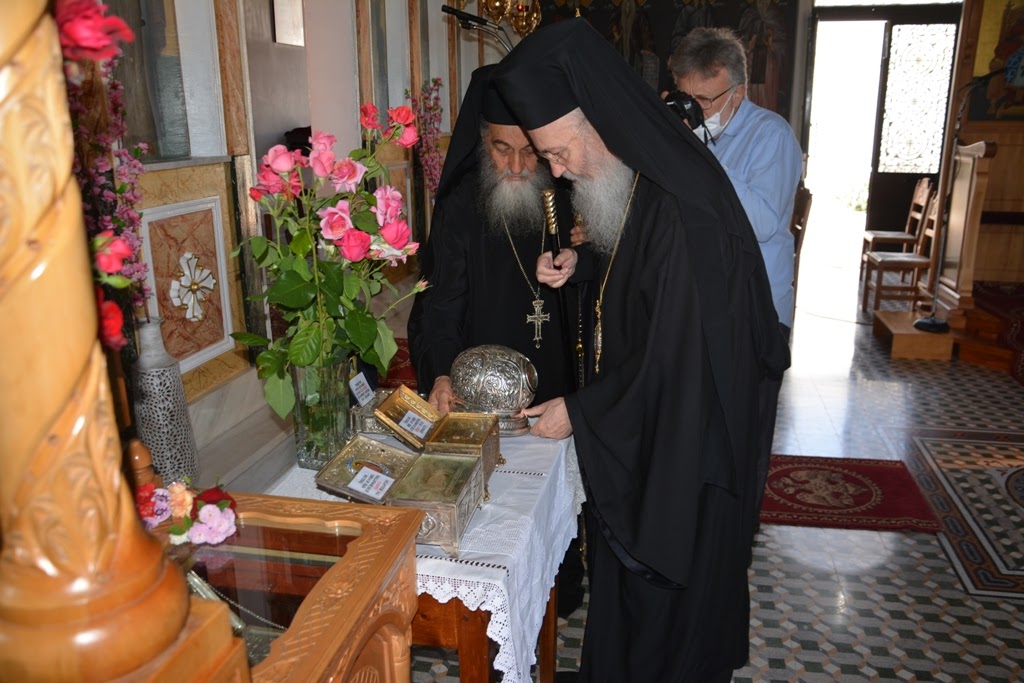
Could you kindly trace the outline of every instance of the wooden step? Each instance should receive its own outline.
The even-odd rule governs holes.
[[[977,308],[966,311],[964,331],[967,335],[995,342],[1006,332],[1007,321],[986,311]]]
[[[1007,372],[1011,371],[1014,354],[1013,350],[994,341],[976,336],[964,334],[961,330],[954,334],[958,355],[960,361]]]
[[[891,358],[899,358],[949,361],[952,357],[954,336],[951,332],[941,333],[925,332],[914,327],[914,322],[922,317],[922,313],[910,311],[890,311],[880,310],[874,312],[873,333],[877,336],[892,335]]]

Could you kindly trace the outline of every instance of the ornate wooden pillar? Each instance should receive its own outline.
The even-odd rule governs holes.
[[[97,338],[96,306],[78,187],[71,176],[72,142],[56,27],[43,0],[0,3],[0,321],[0,535],[0,676],[5,680],[110,680],[138,668],[174,642],[187,618],[189,603],[183,578],[139,523],[129,489],[121,474],[121,451],[104,360]]]

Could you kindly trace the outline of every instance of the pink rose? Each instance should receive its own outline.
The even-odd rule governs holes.
[[[363,259],[368,252],[371,241],[370,235],[358,229],[351,229],[344,232],[340,239],[335,242],[339,247],[344,258],[351,262],[357,262]]]
[[[100,271],[110,274],[118,273],[123,267],[123,261],[134,253],[131,248],[121,237],[115,237],[112,230],[103,230],[93,240],[95,251],[95,264]]]
[[[373,130],[382,128],[379,119],[379,112],[376,106],[371,103],[364,103],[360,108],[360,122],[361,126],[367,129]]]
[[[357,187],[367,170],[366,166],[350,158],[345,159],[336,163],[331,174],[331,180],[337,192],[338,191],[355,192]]]
[[[408,126],[415,121],[415,115],[409,107],[404,105],[394,108],[388,109],[389,120],[389,124],[392,125],[398,124],[404,126]]]
[[[262,162],[271,168],[277,174],[289,172],[296,167],[296,160],[293,154],[283,145],[275,145],[269,149],[266,155],[262,158]]]
[[[58,25],[60,41],[65,58],[75,60],[88,59],[98,61],[107,60],[119,53],[118,42],[135,40],[133,32],[123,20],[114,16],[104,16],[107,7],[92,0],[57,0],[55,11],[55,18]]]
[[[174,482],[167,487],[170,497],[171,516],[175,518],[182,518],[190,514],[193,505],[194,495],[183,482]]]
[[[264,191],[257,186],[249,188],[249,195],[251,199],[257,202],[261,200],[265,193]]]
[[[349,201],[341,200],[333,207],[328,207],[319,211],[318,214],[321,218],[320,225],[322,233],[325,239],[332,240],[337,240],[341,239],[346,231],[352,229],[353,225],[350,214]]]
[[[328,133],[321,131],[314,131],[310,140],[312,151],[315,152],[332,151],[333,148],[336,142],[336,137]]]
[[[335,161],[335,156],[333,151],[329,149],[323,150],[318,150],[314,149],[311,153],[309,159],[309,164],[315,176],[322,178],[326,178],[331,175]]]
[[[265,192],[271,194],[279,194],[284,192],[285,188],[285,184],[279,175],[272,170],[270,166],[265,164],[261,166],[257,176],[258,185],[257,186]]]
[[[410,148],[418,142],[419,138],[416,128],[412,126],[406,126],[397,140],[397,144],[405,148]]]
[[[376,214],[378,226],[383,226],[388,223],[398,220],[402,210],[402,197],[401,193],[391,186],[386,185],[375,190],[374,195],[377,201],[377,205],[370,210]]]
[[[409,241],[411,234],[407,221],[403,220],[398,220],[384,225],[380,230],[380,234],[387,243],[395,249],[402,249]]]

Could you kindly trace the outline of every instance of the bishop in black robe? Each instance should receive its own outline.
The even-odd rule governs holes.
[[[576,327],[575,291],[569,297],[549,287],[539,285],[539,297],[543,302],[540,346],[535,340],[535,325],[526,319],[536,313],[533,304],[538,287],[533,268],[541,251],[551,249],[543,220],[525,230],[510,231],[514,251],[502,225],[488,225],[482,208],[479,164],[490,162],[480,155],[481,127],[488,124],[518,125],[490,85],[491,65],[476,69],[460,110],[437,191],[429,238],[420,253],[421,273],[430,286],[415,298],[409,322],[410,353],[421,391],[430,392],[437,377],[448,375],[455,357],[465,349],[484,344],[500,344],[527,355],[538,372],[537,403],[564,394],[574,382]],[[565,185],[556,193],[561,243],[568,246],[571,218]],[[547,167],[540,163],[535,172],[550,175]],[[563,311],[562,299],[570,299]]]
[[[537,418],[533,432],[558,438],[573,434],[587,493],[590,605],[583,645],[581,677],[589,681],[725,681],[747,660],[749,619],[747,568],[751,544],[759,415],[758,390],[767,377],[778,377],[789,363],[787,346],[781,336],[760,251],[744,211],[722,167],[697,139],[584,20],[570,20],[544,27],[524,39],[499,66],[494,78],[504,99],[529,132],[537,150],[552,160],[553,173],[586,177],[593,148],[618,159],[633,172],[635,185],[615,249],[607,249],[594,274],[595,291],[601,292],[601,355],[598,373],[584,388],[526,411]],[[580,116],[590,128],[573,134]]]

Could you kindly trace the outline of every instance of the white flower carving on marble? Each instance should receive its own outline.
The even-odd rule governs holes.
[[[190,252],[185,252],[178,261],[181,267],[178,279],[172,281],[170,285],[170,297],[173,305],[186,309],[186,318],[192,322],[200,322],[204,316],[202,305],[213,291],[217,281],[210,270],[200,264],[198,257]]]

